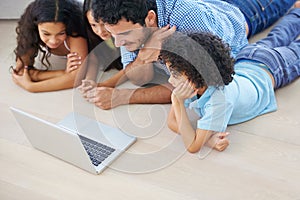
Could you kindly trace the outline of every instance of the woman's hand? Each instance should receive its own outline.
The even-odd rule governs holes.
[[[82,61],[81,57],[75,52],[74,52],[67,54],[67,64],[65,72],[68,73],[73,72],[71,71],[77,70],[80,65],[81,65]]]

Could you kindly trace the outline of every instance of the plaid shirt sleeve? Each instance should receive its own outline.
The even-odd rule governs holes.
[[[176,25],[177,31],[184,32],[188,32],[203,31],[212,33],[218,36],[228,43],[232,50],[232,56],[236,57],[235,56],[242,48],[248,44],[248,41],[246,35],[246,21],[244,16],[240,10],[236,7],[224,1],[208,0],[203,1],[197,0],[157,0],[157,4],[158,22],[160,27],[166,26],[168,23],[172,26]]]

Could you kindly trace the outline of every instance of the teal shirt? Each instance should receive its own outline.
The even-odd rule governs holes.
[[[195,112],[201,117],[197,122],[197,128],[221,132],[225,131],[228,125],[240,123],[254,118],[260,115],[277,110],[275,95],[271,80],[268,74],[260,67],[258,63],[250,61],[240,61],[235,66],[235,74],[232,82],[228,85],[223,87],[224,88],[209,87],[200,98],[194,97],[185,101],[185,106],[195,110]]]

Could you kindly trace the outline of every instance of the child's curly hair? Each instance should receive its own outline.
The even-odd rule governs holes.
[[[232,81],[234,73],[234,60],[230,54],[231,49],[228,44],[225,44],[219,37],[207,32],[183,34],[183,33],[176,32],[164,41],[162,47],[159,58],[170,64],[169,69],[176,71],[187,76],[189,81],[195,84],[196,89],[206,86],[213,86],[218,87],[228,85]]]

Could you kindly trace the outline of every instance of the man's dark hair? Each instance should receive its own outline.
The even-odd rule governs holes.
[[[120,19],[124,18],[128,21],[132,21],[134,24],[138,23],[142,25],[142,27],[145,23],[145,19],[148,13],[148,11],[153,10],[157,13],[156,1],[154,0],[93,0],[92,5],[92,9],[94,17],[96,21],[102,20],[104,23],[113,24],[117,24]]]
[[[198,88],[205,86],[215,86],[217,87],[227,85],[232,81],[234,73],[234,60],[230,54],[230,49],[229,45],[224,43],[220,38],[210,33],[189,33],[188,35],[177,32],[164,41],[161,52],[159,57],[165,62],[170,62],[170,71],[174,70],[175,71],[186,75],[191,82]]]

